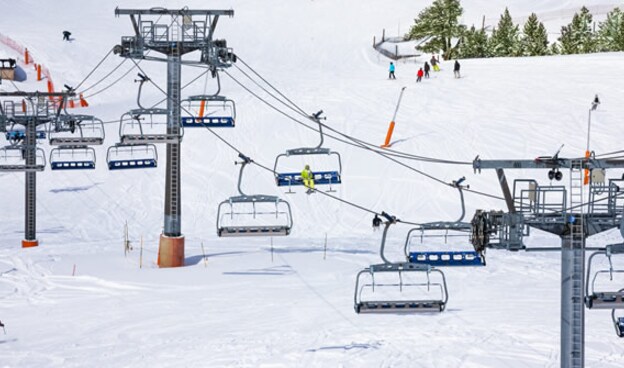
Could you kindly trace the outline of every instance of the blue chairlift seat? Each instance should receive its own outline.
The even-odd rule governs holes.
[[[157,168],[157,159],[136,159],[118,160],[108,161],[109,170],[117,170],[132,169]]]
[[[315,185],[332,185],[341,183],[341,177],[339,171],[325,171],[323,172],[313,172]],[[301,177],[301,173],[277,173],[276,180],[278,186],[299,186],[304,185]]]
[[[80,170],[95,169],[95,161],[58,161],[56,162],[51,162],[51,170]]]
[[[227,116],[206,116],[202,117],[182,117],[181,120],[182,126],[192,128],[197,127],[220,128],[233,128],[235,125],[235,121],[233,117]]]
[[[457,266],[485,266],[485,261],[481,255],[474,251],[435,251],[431,252],[409,252],[409,263],[428,265],[434,267],[441,267],[446,266],[450,267]]]
[[[6,140],[26,139],[25,138],[25,131],[23,130],[17,130],[13,131],[9,131],[5,133]],[[46,132],[44,131],[40,130],[36,131],[36,139],[46,139]]]

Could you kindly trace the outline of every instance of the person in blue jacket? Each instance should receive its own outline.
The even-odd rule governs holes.
[[[390,61],[389,71],[389,75],[388,79],[396,79],[395,74],[395,66],[392,61],[391,63]]]

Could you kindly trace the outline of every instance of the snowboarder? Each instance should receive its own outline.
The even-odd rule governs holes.
[[[306,164],[304,169],[301,173],[301,175],[303,182],[304,186],[308,189],[306,193],[311,194],[314,190],[314,174],[310,171],[310,166]]]
[[[418,83],[421,82],[422,78],[424,74],[423,70],[421,67],[417,73],[417,78],[416,82]]]
[[[71,41],[70,36],[71,36],[71,32],[67,31],[63,31],[63,40],[66,41]]]
[[[440,68],[438,64],[438,60],[436,59],[435,55],[432,55],[430,62],[433,69],[436,72],[440,71]]]
[[[382,221],[378,216],[376,213],[375,215],[372,222],[373,229],[376,230],[379,228],[382,222]]]
[[[389,71],[389,75],[388,79],[396,79],[395,74],[395,66],[392,61],[391,63],[390,61]]]
[[[460,63],[456,60],[455,59],[454,70],[454,74],[455,78],[461,78],[460,73]]]
[[[426,61],[424,65],[424,74],[425,78],[429,78],[430,66],[428,62]]]

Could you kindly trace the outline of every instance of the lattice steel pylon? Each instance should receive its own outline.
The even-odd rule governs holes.
[[[186,8],[175,10],[161,8],[143,9],[122,9],[116,8],[115,15],[129,15],[135,32],[134,36],[122,37],[121,44],[114,48],[115,53],[123,57],[135,59],[163,61],[167,61],[167,135],[180,137],[176,142],[166,142],[166,180],[164,214],[164,230],[160,237],[158,263],[160,267],[178,267],[184,265],[184,238],[181,227],[181,116],[180,112],[181,98],[181,74],[182,56],[193,51],[200,51],[201,56],[199,62],[209,66],[213,72],[220,69],[229,67],[236,57],[225,41],[213,39],[215,29],[220,16],[234,16],[234,10],[194,10]],[[166,59],[147,55],[151,51],[166,55]],[[202,20],[196,19],[203,16]]]
[[[37,147],[37,139],[45,139],[46,131],[36,129],[44,125],[52,123],[58,120],[62,109],[62,101],[75,94],[71,93],[12,92],[0,92],[0,98],[4,99],[0,102],[0,132],[4,133],[10,145],[0,148],[0,172],[25,172],[25,229],[22,244],[24,248],[35,247],[39,244],[36,234],[36,172],[44,170],[46,165],[45,154],[42,149]],[[20,100],[16,107],[15,98]]]

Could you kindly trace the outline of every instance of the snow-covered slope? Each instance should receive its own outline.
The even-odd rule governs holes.
[[[164,164],[157,169],[124,173],[109,172],[104,163],[106,147],[98,148],[98,168],[93,172],[44,172],[38,175],[38,231],[41,247],[27,250],[19,249],[23,226],[23,174],[0,174],[2,205],[0,220],[0,319],[7,324],[7,334],[0,342],[0,366],[305,366],[542,367],[558,365],[559,256],[489,252],[487,269],[449,271],[450,309],[437,316],[358,316],[352,310],[353,281],[358,269],[380,261],[376,253],[380,234],[370,230],[371,215],[322,195],[289,195],[296,227],[289,238],[274,239],[274,253],[268,239],[218,239],[215,233],[216,205],[236,192],[236,153],[204,130],[187,130],[183,142],[182,212],[188,267],[172,270],[155,269],[157,239],[162,227]],[[401,87],[407,86],[394,135],[395,149],[419,155],[463,161],[481,158],[530,158],[554,153],[562,143],[564,156],[581,156],[585,149],[587,110],[595,92],[602,96],[601,110],[593,115],[592,148],[597,152],[616,151],[622,146],[616,132],[624,90],[618,80],[624,70],[621,53],[514,59],[464,60],[461,80],[453,79],[450,62],[422,84],[415,85],[416,62],[398,63],[396,81],[385,80],[388,61],[371,49],[372,39],[383,28],[404,31],[427,2],[401,1],[214,1],[209,4],[199,1],[46,2],[29,0],[4,4],[1,32],[23,43],[51,70],[57,84],[77,85],[121,37],[133,33],[128,18],[114,18],[113,7],[188,7],[234,8],[234,18],[221,18],[217,32],[239,56],[308,113],[323,109],[332,127],[372,143],[381,145]],[[343,155],[343,182],[336,196],[411,221],[455,220],[460,210],[456,191],[371,153],[327,138],[325,144]],[[289,148],[315,145],[319,137],[277,113],[222,75],[223,93],[237,102],[237,129],[217,132],[256,161],[272,167],[275,156]],[[482,16],[495,20],[506,5],[518,19],[533,12],[548,15],[548,28],[555,33],[583,3],[578,1],[533,3],[516,0],[501,4],[476,0],[463,2],[466,23],[480,23]],[[587,366],[618,367],[624,352],[612,329],[607,312],[587,312]],[[135,105],[134,70],[115,86],[89,99],[92,107],[85,111],[112,122]],[[465,175],[471,188],[499,195],[494,173],[474,174],[470,166],[404,162],[447,182]],[[281,194],[269,172],[250,166],[242,186],[250,193]],[[466,194],[468,216],[477,208],[503,209],[502,201]],[[388,253],[398,261],[408,226],[393,228]],[[157,84],[164,86],[165,64],[143,62],[141,66]],[[123,258],[122,231],[127,220],[136,251]],[[122,61],[111,56],[83,87],[91,85]],[[557,245],[558,239],[534,233],[528,244]],[[230,69],[230,75],[264,96],[237,68]],[[109,79],[85,94],[99,91],[132,65],[128,61]],[[203,93],[206,80],[202,78],[184,91],[185,95]],[[117,123],[107,124],[107,146],[117,142]],[[589,239],[593,245],[620,239],[616,232]],[[147,88],[144,100],[156,102],[164,97],[154,88]],[[599,0],[583,2],[596,9],[607,9],[613,4]],[[202,71],[190,67],[182,72],[187,83]],[[75,42],[62,43],[61,30],[72,30]],[[143,269],[138,269],[140,236],[144,239]],[[542,175],[546,173],[516,172],[510,176]],[[327,257],[323,257],[324,234],[328,237]],[[206,265],[202,260],[202,242],[209,257]],[[207,79],[207,91],[214,89],[214,80]]]

